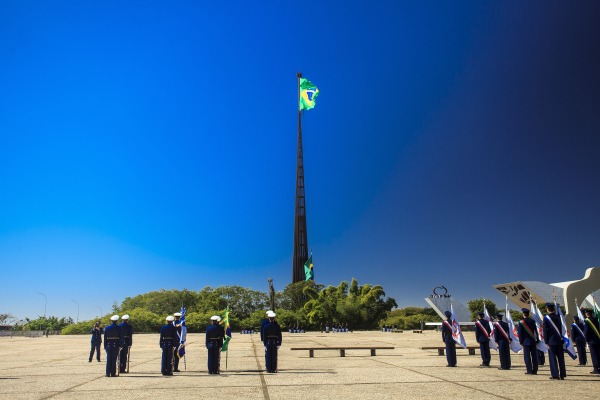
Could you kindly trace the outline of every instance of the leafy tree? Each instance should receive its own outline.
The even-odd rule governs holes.
[[[276,296],[276,303],[278,308],[295,311],[303,308],[307,301],[317,296],[319,291],[321,291],[324,285],[316,284],[312,279],[308,281],[304,281],[288,284],[282,292],[278,292]]]
[[[478,298],[480,299],[476,299],[470,300],[467,304],[468,308],[471,313],[471,317],[474,322],[478,318],[478,312],[483,312],[484,308],[484,304],[490,316],[493,317],[497,312],[497,307],[495,303],[488,299],[482,298]]]
[[[73,324],[73,320],[69,317],[63,317],[59,318],[55,316],[51,316],[47,317],[40,317],[36,319],[32,320],[26,318],[26,322],[24,326],[24,330],[51,330],[53,331],[60,330],[71,324]]]

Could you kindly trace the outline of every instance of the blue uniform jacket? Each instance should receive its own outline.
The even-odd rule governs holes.
[[[119,348],[122,341],[122,333],[120,328],[115,322],[105,328],[104,337],[104,348]]]
[[[547,345],[561,345],[564,341],[561,333],[562,331],[562,323],[559,315],[552,313],[545,316],[544,318],[542,327],[543,329],[544,340]],[[547,319],[549,319],[553,322],[557,329],[555,329],[551,322]]]
[[[175,347],[178,342],[175,326],[170,323],[163,326],[160,331],[160,335],[159,344],[161,348],[166,348]]]
[[[586,321],[585,325],[585,329],[584,331],[586,339],[587,342],[593,345],[600,345],[600,339],[596,334],[593,328],[590,327],[588,321]],[[595,317],[585,318],[589,319],[596,328],[596,329],[600,334],[600,329],[598,319]]]
[[[519,341],[521,345],[526,346],[535,346],[539,339],[535,322],[532,318],[524,318],[523,320],[519,321],[518,326],[518,331]],[[523,326],[524,323],[533,334],[533,338],[529,333]]]
[[[510,334],[508,323],[504,321],[497,321],[494,325],[494,335],[495,339],[497,342],[504,341],[510,341]],[[509,339],[507,339],[503,333],[500,330],[496,324],[500,325],[502,328],[504,332],[508,337]]]
[[[91,343],[96,344],[101,344],[102,342],[102,336],[104,332],[103,328],[99,327],[98,329],[92,328],[90,334],[91,332],[92,337],[91,338]]]
[[[216,324],[212,324],[207,327],[206,332],[206,339],[205,344],[207,349],[216,348],[220,348],[223,346],[224,338],[224,334],[225,334],[223,326]]]
[[[489,342],[489,336],[491,332],[488,321],[482,318],[478,319],[479,324],[476,323],[475,326],[476,341],[479,343]],[[478,325],[481,324],[487,334],[487,335],[482,331],[480,326]]]
[[[132,341],[133,329],[131,324],[124,322],[119,325],[123,336],[123,340],[121,344],[121,347],[125,347],[132,346]]]
[[[266,318],[261,321],[260,335],[261,341],[265,342],[264,341],[264,337],[263,330],[265,326],[265,325],[269,323],[269,320],[270,319]]]
[[[573,341],[574,341],[581,337],[585,342],[585,336],[584,332],[585,330],[585,326],[581,322],[577,323],[573,322],[572,326],[571,327],[571,337]]]
[[[263,331],[263,341],[265,344],[270,341],[275,340],[277,341],[277,346],[280,346],[282,342],[282,335],[280,325],[275,321],[269,322],[264,326]]]
[[[445,324],[447,323],[442,323],[442,338],[443,342],[448,343],[450,343],[455,340],[453,339],[451,325],[452,327],[452,321],[449,317],[446,321],[450,326],[450,327]]]

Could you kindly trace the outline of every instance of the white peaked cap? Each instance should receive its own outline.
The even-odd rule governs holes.
[[[129,315],[125,314],[127,315],[124,315],[120,318],[123,320],[128,320],[130,318]]]
[[[175,315],[173,316],[177,317],[181,317],[183,315],[181,313],[177,312],[173,314]]]
[[[117,321],[119,320],[119,316],[118,315],[114,315],[110,318],[112,322],[113,321]]]
[[[267,310],[266,312],[267,316],[268,314],[274,312],[271,310]]]
[[[218,321],[219,320],[219,316],[213,315],[210,319],[214,321]]]
[[[170,321],[168,322],[174,321],[174,317],[170,315],[171,316],[168,316],[166,317],[166,321]]]
[[[276,315],[273,311],[269,311],[267,314],[267,317],[272,318],[276,317]]]

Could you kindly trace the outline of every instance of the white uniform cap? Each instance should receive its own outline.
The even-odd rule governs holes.
[[[219,323],[222,319],[220,316],[217,316],[217,320]]]
[[[213,315],[210,319],[214,321],[218,321],[220,318],[219,316]]]
[[[174,321],[174,317],[172,316],[167,316],[166,318],[167,319],[165,320],[169,322]]]
[[[112,322],[113,321],[117,321],[119,320],[119,316],[118,315],[114,315],[110,318]]]
[[[272,318],[276,317],[276,315],[273,311],[269,311],[267,314],[267,317]]]
[[[124,315],[120,318],[123,320],[128,320],[130,318],[129,315]]]
[[[267,310],[266,312],[267,316],[268,314],[274,312],[271,310]]]
[[[173,316],[177,317],[181,317],[182,315],[182,314],[178,312],[173,314],[175,315]]]

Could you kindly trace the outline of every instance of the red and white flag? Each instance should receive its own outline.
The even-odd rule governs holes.
[[[489,341],[489,347],[497,351],[498,349],[497,343],[495,338],[494,329],[493,323],[491,318],[484,303],[484,318],[488,323],[490,330]]]
[[[452,323],[452,335],[455,342],[459,344],[461,347],[466,348],[466,342],[463,335],[455,313],[453,309],[453,307],[452,302],[450,306],[450,307]]]

